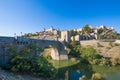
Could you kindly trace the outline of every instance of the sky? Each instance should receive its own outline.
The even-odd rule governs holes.
[[[30,33],[39,32],[43,30],[45,28],[47,29],[51,27],[52,25],[55,29],[64,30],[68,30],[76,28],[80,28],[87,24],[94,26],[106,25],[106,26],[110,27],[112,26],[119,34],[120,32],[120,0],[0,0],[0,36],[14,36],[15,32],[17,35],[21,35],[21,31],[23,35],[25,33]]]

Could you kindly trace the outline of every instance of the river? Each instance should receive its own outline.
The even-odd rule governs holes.
[[[93,66],[93,70],[96,72],[98,72],[105,76],[107,80],[120,80],[120,66],[114,67],[105,67],[94,65]]]
[[[68,60],[69,61],[52,61],[52,62],[57,69],[58,67],[58,74],[56,76],[59,78],[63,77],[64,79],[65,72],[68,71],[71,73],[77,71],[78,70],[85,74],[89,79],[91,77],[93,72],[97,72],[102,74],[102,75],[106,77],[107,80],[120,80],[120,66],[114,67],[109,67],[107,66],[103,67],[105,66],[92,65],[86,64],[82,64],[76,61],[72,61]]]

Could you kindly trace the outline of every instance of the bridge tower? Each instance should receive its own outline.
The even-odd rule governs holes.
[[[71,38],[70,37],[70,32],[65,30],[63,31],[61,31],[61,41],[65,41],[65,42],[69,43]]]

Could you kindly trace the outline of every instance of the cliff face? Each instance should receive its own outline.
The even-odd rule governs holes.
[[[80,41],[81,45],[85,47],[87,46],[91,46],[95,48],[97,50],[99,54],[105,57],[118,58],[120,57],[120,44],[116,44],[115,42],[104,42],[97,40],[89,40],[87,41]]]
[[[110,57],[116,58],[120,58],[120,46],[115,46],[117,47],[114,47],[109,50],[105,53],[105,56]]]

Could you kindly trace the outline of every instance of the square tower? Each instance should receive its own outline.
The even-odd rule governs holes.
[[[70,37],[70,32],[65,30],[63,31],[61,31],[61,41],[65,41],[65,42],[69,43],[71,38]]]

